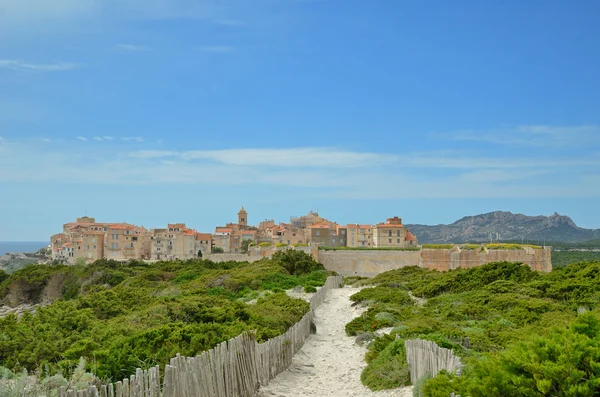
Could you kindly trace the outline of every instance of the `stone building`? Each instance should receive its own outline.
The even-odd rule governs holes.
[[[397,247],[401,248],[413,246],[417,246],[418,242],[415,236],[408,231],[403,224],[401,218],[395,216],[395,217],[387,219],[385,223],[380,223],[373,226],[373,247]]]

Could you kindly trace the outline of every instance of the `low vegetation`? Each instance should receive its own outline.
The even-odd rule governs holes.
[[[362,375],[363,383],[374,390],[401,386],[409,383],[403,345],[406,339],[419,338],[433,341],[463,357],[465,367],[461,376],[443,372],[434,378],[422,381],[417,389],[421,396],[447,397],[452,393],[468,396],[594,396],[600,388],[599,352],[600,348],[600,262],[583,262],[571,264],[547,274],[533,272],[527,265],[503,262],[484,265],[471,269],[440,272],[414,267],[386,272],[370,280],[357,280],[357,283],[374,286],[363,290],[350,299],[370,305],[365,313],[346,325],[348,335],[358,335],[386,327],[394,327],[390,335],[379,337],[369,344],[366,359],[368,364]],[[407,292],[426,300],[424,304],[416,305]],[[395,373],[392,377],[385,377],[385,373]]]
[[[35,314],[25,313],[20,319],[13,315],[0,319],[0,365],[15,373],[48,368],[48,372],[69,374],[82,357],[87,361],[85,368],[101,378],[119,380],[133,373],[137,367],[146,368],[158,364],[163,365],[177,353],[193,356],[245,331],[256,331],[257,340],[263,341],[283,333],[309,310],[307,302],[288,297],[283,290],[300,286],[311,291],[326,282],[327,272],[306,253],[290,250],[278,252],[271,260],[264,259],[253,263],[228,262],[216,263],[206,260],[173,261],[150,264],[135,261],[124,265],[111,261],[101,260],[87,266],[29,266],[3,278],[0,284],[0,298],[17,288],[29,304],[41,302],[52,286],[60,299],[38,310]]]

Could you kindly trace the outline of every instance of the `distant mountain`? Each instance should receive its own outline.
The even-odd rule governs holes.
[[[555,213],[551,216],[529,216],[507,212],[498,211],[474,216],[467,216],[449,225],[441,225],[431,226],[414,224],[405,226],[418,238],[420,244],[438,243],[490,242],[490,235],[494,241],[499,237],[499,241],[515,241],[528,240],[543,241],[580,242],[600,238],[600,229],[585,229],[577,226],[570,217]]]

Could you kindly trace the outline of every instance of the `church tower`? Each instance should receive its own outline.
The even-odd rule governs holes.
[[[248,225],[247,211],[246,211],[243,206],[240,211],[238,213],[238,223],[240,227],[247,227]]]

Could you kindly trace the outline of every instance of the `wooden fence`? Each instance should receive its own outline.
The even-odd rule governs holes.
[[[412,384],[416,384],[417,380],[427,373],[434,377],[443,369],[452,372],[458,371],[462,366],[460,357],[454,355],[452,350],[440,347],[434,342],[417,339],[405,341],[406,359],[409,365]]]
[[[314,317],[314,310],[324,301],[328,290],[341,287],[343,280],[342,276],[329,277],[324,285],[310,299],[310,310],[284,334],[269,340],[261,344],[257,343],[253,333],[244,333],[194,357],[177,356],[171,359],[169,364],[165,366],[164,381],[161,389],[159,365],[146,370],[137,369],[136,374],[114,384],[102,385],[98,391],[96,385],[80,391],[68,390],[63,386],[59,390],[59,397],[242,397],[254,396],[259,387],[267,385],[269,381],[289,367],[296,352],[301,349],[310,333],[311,324]]]

